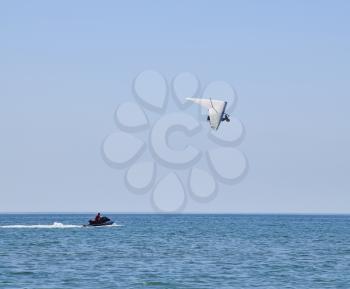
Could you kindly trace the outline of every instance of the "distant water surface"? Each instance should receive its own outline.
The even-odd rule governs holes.
[[[0,288],[26,288],[30,289],[47,288],[82,288],[86,289],[121,288],[300,288],[350,288],[350,216],[255,215],[138,215],[126,214],[109,216],[119,225],[105,228],[86,228],[82,226],[92,215],[42,214],[10,215],[0,215]]]

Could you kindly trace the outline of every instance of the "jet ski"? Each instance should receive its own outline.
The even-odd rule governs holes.
[[[108,218],[104,216],[103,217],[102,216],[98,222],[97,222],[94,220],[89,220],[89,224],[87,225],[83,225],[86,226],[95,226],[93,227],[101,226],[112,225],[114,222]]]

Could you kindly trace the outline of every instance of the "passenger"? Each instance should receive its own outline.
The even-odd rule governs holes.
[[[99,223],[101,219],[101,216],[99,212],[95,217],[95,221],[94,219],[95,223]]]

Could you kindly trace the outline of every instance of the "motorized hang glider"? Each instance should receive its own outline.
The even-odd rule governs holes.
[[[192,98],[186,98],[186,99],[203,106],[207,108],[208,109],[208,113],[207,120],[209,121],[211,128],[217,130],[221,122],[224,121],[230,122],[229,116],[225,111],[227,103],[226,101],[210,99]]]

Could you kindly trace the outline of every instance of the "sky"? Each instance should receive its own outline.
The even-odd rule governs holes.
[[[136,194],[128,190],[124,181],[125,170],[118,170],[108,165],[101,154],[101,145],[106,137],[116,130],[114,116],[116,108],[125,101],[134,101],[133,84],[136,77],[145,70],[158,71],[170,83],[178,73],[191,72],[199,79],[202,90],[213,81],[225,81],[234,87],[238,97],[235,109],[231,114],[242,122],[245,131],[244,137],[237,147],[247,158],[249,165],[246,175],[234,185],[221,186],[215,198],[202,203],[188,198],[183,212],[281,213],[350,213],[350,114],[350,89],[349,85],[350,67],[350,3],[345,1],[156,1],[0,1],[0,212],[88,212],[100,211],[123,212],[154,212],[149,193]]]

